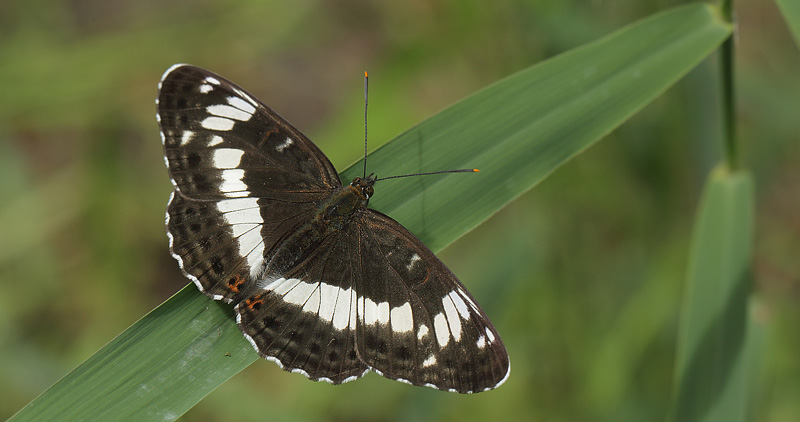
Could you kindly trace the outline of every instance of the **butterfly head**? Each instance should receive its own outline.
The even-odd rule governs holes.
[[[357,177],[351,182],[350,186],[362,197],[362,200],[366,206],[366,204],[374,192],[374,185],[377,180],[373,173],[368,176],[364,177]]]

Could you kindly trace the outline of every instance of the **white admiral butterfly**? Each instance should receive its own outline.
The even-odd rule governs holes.
[[[290,371],[337,384],[358,378],[370,370],[397,381],[461,393],[480,392],[495,388],[507,379],[510,369],[508,354],[491,322],[456,277],[413,234],[385,214],[366,208],[377,178],[357,178],[344,187],[330,161],[309,139],[270,109],[235,84],[207,70],[188,65],[175,65],[166,71],[159,85],[157,108],[166,161],[174,188],[167,210],[166,221],[171,251],[186,276],[209,297],[235,304],[236,319],[241,331],[261,356]]]

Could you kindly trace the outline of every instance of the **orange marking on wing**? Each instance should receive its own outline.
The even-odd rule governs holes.
[[[245,300],[245,306],[251,310],[254,310],[255,305],[260,305],[264,304],[264,300],[259,296],[258,298],[254,299],[249,298]]]
[[[240,275],[236,275],[230,279],[229,280],[227,284],[228,289],[235,293],[237,293],[240,291],[240,287],[244,284],[246,280],[241,276]]]

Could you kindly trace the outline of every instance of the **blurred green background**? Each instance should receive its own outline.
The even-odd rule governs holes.
[[[370,145],[372,149],[457,100],[498,79],[683,1],[462,1],[349,2],[335,1],[193,1],[5,0],[0,6],[0,293],[0,417],[8,417],[186,283],[169,253],[162,220],[170,188],[154,114],[157,81],[170,64],[185,62],[208,68],[234,81],[271,106],[316,142],[341,171],[360,157],[363,132],[363,69],[370,72]],[[281,371],[275,364],[261,360],[218,388],[181,419],[188,421],[246,420],[465,420],[483,418],[542,420],[664,420],[673,390],[676,340],[693,219],[704,180],[720,156],[717,62],[710,59],[618,130],[440,254],[478,300],[504,338],[512,361],[512,377],[496,391],[466,397],[392,382],[375,375],[337,387]],[[737,75],[743,162],[756,173],[757,211],[754,269],[758,316],[768,329],[761,370],[753,380],[755,421],[794,421],[800,419],[800,176],[800,53],[772,1],[745,0],[736,2],[739,17]],[[376,194],[392,195],[389,183]]]

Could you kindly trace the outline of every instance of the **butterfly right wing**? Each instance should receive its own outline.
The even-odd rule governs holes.
[[[212,200],[239,197],[271,197],[299,192],[329,191],[342,186],[336,170],[327,158],[311,141],[272,110],[231,82],[209,71],[189,65],[176,65],[166,71],[160,83],[157,104],[157,115],[162,135],[167,166],[174,184],[185,196],[198,200]]]
[[[178,260],[185,275],[210,297],[231,302],[241,300],[260,274],[271,251],[297,227],[310,219],[318,202],[342,185],[332,164],[312,142],[273,111],[231,82],[211,72],[190,65],[176,65],[167,70],[158,86],[157,115],[164,145],[165,159],[175,189],[171,197],[167,212],[167,229],[173,256]]]

